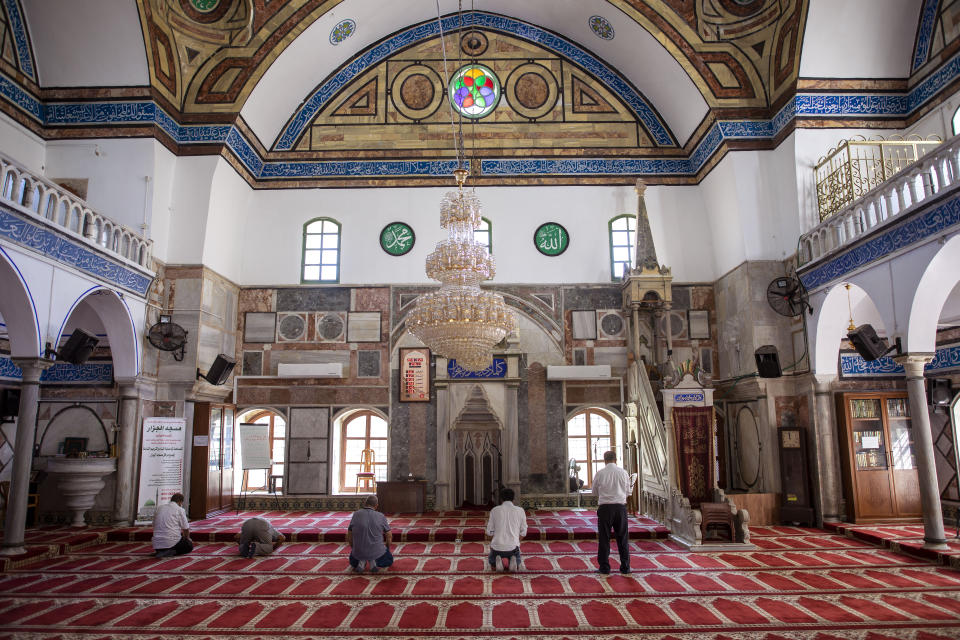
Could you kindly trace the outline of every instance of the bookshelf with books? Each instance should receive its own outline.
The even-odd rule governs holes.
[[[837,395],[838,420],[841,424],[840,443],[848,518],[856,522],[915,519],[921,514],[909,404],[905,393],[843,393]]]

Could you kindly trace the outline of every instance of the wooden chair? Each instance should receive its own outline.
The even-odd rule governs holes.
[[[376,489],[375,456],[375,450],[367,448],[361,452],[361,464],[362,470],[356,474],[356,493],[359,493],[361,479],[364,484],[364,489],[366,493],[374,493]]]

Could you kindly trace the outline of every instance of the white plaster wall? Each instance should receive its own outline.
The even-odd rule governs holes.
[[[908,78],[922,0],[810,0],[801,55],[800,76],[818,78]]]
[[[169,232],[167,240],[166,260],[168,264],[198,264],[202,263],[208,212],[210,205],[210,194],[214,172],[220,160],[218,156],[196,156],[177,158],[169,209]],[[236,249],[243,250],[243,246]]]
[[[322,216],[333,218],[342,224],[341,283],[431,283],[424,273],[424,260],[446,233],[439,228],[439,203],[447,188],[411,189],[296,190],[252,191],[249,202],[250,217],[244,237],[243,267],[238,282],[244,285],[288,285],[300,282],[302,227],[309,219]],[[497,262],[496,283],[557,283],[610,282],[608,220],[617,215],[636,212],[636,195],[633,187],[503,187],[478,189],[485,217],[492,221],[494,256]],[[650,187],[647,191],[648,211],[660,262],[672,267],[676,281],[710,281],[714,279],[710,231],[704,222],[702,202],[696,187]],[[388,222],[403,221],[413,226],[417,241],[411,252],[401,257],[390,257],[379,248],[379,232]],[[545,257],[535,250],[532,239],[538,225],[552,221],[565,225],[571,236],[569,248],[560,257]]]
[[[45,151],[45,145],[44,141],[27,130],[4,114],[0,113],[0,152],[24,167],[38,175],[43,175]]]
[[[712,280],[716,279],[744,261],[746,253],[743,236],[740,227],[741,222],[737,197],[737,178],[730,156],[736,154],[728,154],[699,185],[706,212],[704,227],[710,235],[713,248],[713,260],[711,264]]]
[[[149,81],[145,48],[137,5],[133,1],[103,0],[30,0],[22,3],[32,41],[41,87],[148,85]]]
[[[204,240],[203,263],[210,268],[233,282],[239,282],[245,255],[256,255],[260,252],[245,250],[251,246],[244,243],[244,232],[247,220],[248,203],[252,190],[247,184],[225,160],[218,158],[210,190],[210,206],[207,218],[207,232]],[[269,259],[275,259],[271,251]],[[269,215],[264,218],[269,220]]]
[[[150,219],[147,234],[154,241],[153,254],[155,258],[164,262],[168,262],[172,205],[174,194],[176,170],[178,158],[159,142],[155,142],[153,150],[154,162],[154,170],[151,182],[148,186],[150,193]]]
[[[147,138],[132,139],[100,139],[72,141],[50,141],[47,145],[45,177],[51,180],[66,178],[85,178],[89,180],[86,200],[94,210],[140,233],[144,222],[150,223],[150,198],[151,184],[146,178],[152,179],[154,171],[154,140]]]

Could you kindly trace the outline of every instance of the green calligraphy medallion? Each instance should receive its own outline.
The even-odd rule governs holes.
[[[537,249],[540,253],[549,256],[557,256],[563,253],[567,248],[569,244],[569,235],[566,229],[562,225],[552,222],[541,224],[534,233],[534,242]]]
[[[415,241],[415,235],[411,227],[405,223],[401,222],[393,222],[384,227],[380,234],[380,244],[382,249],[387,253],[394,256],[401,256],[406,254],[413,248]]]

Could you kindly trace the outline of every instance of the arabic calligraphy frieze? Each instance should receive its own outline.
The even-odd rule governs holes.
[[[17,0],[5,0],[6,10],[9,22],[16,48],[19,67],[22,72],[33,80],[37,80],[32,54],[25,24]]]
[[[923,65],[927,60],[933,35],[933,31],[937,13],[937,8],[940,3],[939,0],[925,0],[924,6],[921,12],[921,18],[916,41],[916,46],[912,60],[911,72],[915,71]]]
[[[113,382],[113,364],[108,362],[90,362],[80,365],[76,365],[65,363],[57,363],[42,372],[40,378],[41,382],[62,384],[67,383],[80,383],[84,384],[101,383],[109,384]],[[18,380],[22,379],[22,372],[9,357],[0,357],[0,378]]]
[[[457,364],[455,359],[448,360],[447,374],[450,379],[502,378],[505,378],[507,369],[505,358],[493,358],[490,366],[480,371],[472,371],[465,369]]]
[[[883,356],[873,361],[866,361],[857,352],[840,352],[840,373],[842,377],[899,377],[905,375],[904,367],[889,356]],[[953,370],[960,369],[960,342],[939,346],[936,350],[933,360],[924,366],[925,372],[943,373]]]
[[[294,178],[365,177],[384,177],[429,176],[448,177],[457,167],[457,160],[417,161],[327,161],[305,162],[266,162],[260,174],[260,178]]]
[[[488,28],[528,40],[571,60],[602,82],[631,107],[657,143],[662,146],[676,146],[673,137],[656,112],[641,94],[601,60],[570,41],[534,25],[504,16],[472,11],[463,14],[462,21],[455,15],[444,18],[442,28],[444,33],[450,33],[461,27]],[[329,100],[361,74],[390,56],[417,43],[438,36],[441,28],[435,19],[403,31],[384,41],[353,60],[314,91],[295,113],[279,136],[274,146],[275,150],[291,150],[306,128]]]
[[[28,221],[0,206],[0,236],[18,244],[38,252],[61,263],[74,267],[104,281],[144,297],[153,279],[152,278],[112,260],[55,232]]]
[[[856,269],[939,233],[948,228],[960,223],[960,195],[927,210],[923,213],[889,228],[883,233],[852,247],[825,263],[801,275],[800,278],[807,289],[813,289],[837,280]]]

